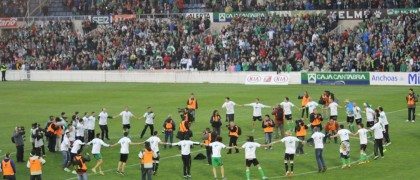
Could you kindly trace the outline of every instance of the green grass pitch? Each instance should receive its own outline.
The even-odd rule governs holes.
[[[278,86],[258,86],[207,84],[152,84],[130,83],[77,83],[23,82],[9,82],[0,84],[0,129],[2,155],[6,152],[15,152],[15,147],[10,141],[10,137],[15,126],[20,125],[25,126],[28,132],[31,123],[37,122],[44,125],[49,115],[57,115],[64,110],[70,118],[73,111],[86,112],[94,111],[99,113],[102,107],[107,107],[109,115],[115,115],[121,112],[126,105],[130,106],[130,110],[138,117],[146,111],[146,106],[152,106],[157,116],[155,121],[160,133],[162,122],[168,114],[172,114],[178,127],[179,119],[177,112],[177,107],[184,107],[185,103],[191,92],[195,93],[199,103],[196,122],[192,128],[195,134],[193,140],[201,141],[200,135],[204,128],[209,127],[209,119],[213,109],[219,109],[223,118],[225,112],[220,108],[224,101],[224,97],[229,96],[235,102],[239,104],[252,103],[257,96],[261,99],[262,103],[271,106],[282,101],[287,95],[295,105],[300,105],[300,101],[296,97],[306,90],[317,100],[323,90],[329,90],[335,93],[336,97],[341,100],[340,105],[344,106],[344,99],[349,99],[356,102],[360,105],[367,101],[375,107],[382,105],[387,113],[390,124],[390,136],[392,143],[385,153],[385,158],[361,165],[354,165],[349,169],[341,170],[337,144],[331,143],[326,145],[324,152],[324,157],[329,170],[325,173],[318,174],[315,160],[313,147],[304,146],[306,155],[295,157],[295,179],[358,179],[362,178],[371,179],[417,179],[420,174],[418,169],[420,150],[420,131],[417,123],[405,123],[407,117],[405,98],[409,87],[361,86],[320,86],[316,85],[308,86],[300,85]],[[119,147],[109,148],[102,148],[104,162],[105,176],[95,175],[89,170],[89,179],[140,179],[138,152],[144,147],[140,146],[131,146],[129,159],[124,177],[115,173],[119,156]],[[283,144],[275,144],[274,150],[268,151],[261,148],[257,151],[257,156],[267,176],[273,179],[285,178],[283,161],[284,149]],[[182,179],[182,165],[178,148],[166,149],[161,148],[161,159],[158,173],[153,179]],[[46,163],[43,169],[43,178],[47,180],[55,180],[76,179],[74,175],[64,172],[61,168],[61,153],[54,154],[47,152]],[[238,154],[227,155],[225,149],[222,153],[227,178],[232,180],[245,179],[245,167],[243,150]],[[251,135],[251,123],[252,107],[236,107],[235,117],[236,121],[242,128],[243,133],[239,140],[241,146],[245,140],[247,135]],[[207,165],[205,160],[200,161],[192,160],[192,178],[200,180],[213,179],[211,167]],[[121,118],[109,120],[111,140],[107,142],[113,144],[122,136]],[[131,120],[132,127],[130,135],[133,142],[144,141],[139,138],[139,134],[144,124],[144,120]],[[29,179],[29,171],[26,167],[26,163],[17,163],[17,179]],[[356,161],[359,157],[359,146],[358,139],[351,139],[351,160]],[[263,144],[263,132],[261,128],[257,128],[253,135]],[[197,146],[192,151],[193,158],[199,151],[205,154],[205,149]],[[27,137],[25,148],[25,159],[28,159],[30,144]],[[339,121],[343,122],[345,117],[345,109],[339,109]],[[251,168],[251,176],[255,179],[259,179],[257,168]],[[222,132],[224,143],[228,143],[226,127]],[[372,154],[374,145],[368,144],[368,154]],[[300,115],[298,109],[293,110],[294,119]],[[88,162],[88,168],[94,167],[95,161]],[[271,113],[271,108],[265,108],[263,114]],[[100,131],[96,124],[96,132]],[[89,146],[86,151],[92,151]]]

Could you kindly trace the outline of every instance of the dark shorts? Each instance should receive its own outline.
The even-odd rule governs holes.
[[[284,160],[286,160],[293,161],[294,159],[294,154],[291,154],[285,153]]]
[[[362,118],[358,119],[355,119],[357,125],[358,124],[362,124]]]
[[[160,155],[159,150],[157,153],[156,151],[157,157],[155,158],[154,156],[152,159],[157,162],[160,160]]]
[[[360,144],[360,150],[366,151],[367,145],[368,144]]]
[[[128,154],[120,154],[120,161],[126,163],[128,159]]]
[[[250,167],[253,163],[254,166],[257,166],[259,163],[257,159],[256,158],[254,159],[247,159],[245,160],[246,166],[246,167]]]
[[[332,119],[336,121],[337,120],[337,116],[330,116],[330,119]]]
[[[368,128],[373,127],[374,123],[374,121],[367,121],[366,124],[367,129]]]
[[[253,116],[253,121],[259,120],[257,121],[262,121],[262,117],[260,116]]]
[[[340,153],[340,157],[346,159],[350,158],[349,157],[348,153],[347,155],[346,155],[342,153]]]
[[[234,114],[226,114],[226,120],[229,121],[234,121]]]
[[[131,128],[130,124],[123,124],[123,129],[130,129]]]
[[[288,114],[290,115],[285,115],[285,119],[288,120],[292,120],[292,114]]]
[[[353,123],[354,121],[354,116],[347,116],[347,122],[349,123]]]

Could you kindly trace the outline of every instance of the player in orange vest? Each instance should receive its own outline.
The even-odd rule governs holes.
[[[84,157],[80,154],[82,153],[80,151],[73,159],[73,165],[76,166],[76,170],[77,174],[79,180],[86,180],[88,179],[87,168],[86,162],[88,162],[90,161],[90,157],[88,156]]]
[[[304,141],[306,134],[307,136],[307,131],[308,127],[309,126],[305,125],[304,121],[302,119],[297,121],[296,120],[296,125],[295,130],[296,136],[301,142],[300,141],[296,150],[296,153],[299,154],[304,154],[303,148],[303,144],[302,142]]]
[[[191,119],[188,121],[193,122],[194,122],[196,117],[195,116],[195,110],[198,109],[198,104],[197,100],[194,95],[194,93],[191,93],[191,95],[189,99],[188,98],[186,105],[187,103],[187,107],[188,111],[191,115]]]
[[[10,158],[10,153],[6,153],[4,160],[3,159],[0,167],[2,168],[0,169],[3,173],[3,179],[12,180],[16,180],[15,173],[16,173],[16,169],[14,161],[11,159]]]
[[[27,168],[29,168],[30,172],[30,179],[33,180],[41,180],[42,173],[42,169],[43,163],[44,165],[46,161],[41,157],[40,158],[39,154],[36,154],[35,151],[32,151],[30,154],[31,157],[29,159],[27,163]]]
[[[144,143],[145,149],[142,151],[140,151],[138,157],[139,155],[141,166],[142,180],[152,180],[153,168],[153,158],[157,158],[159,156],[155,153],[157,152],[152,151],[150,144],[151,143],[147,141]]]
[[[301,118],[305,118],[304,117],[308,118],[309,112],[309,108],[305,105],[309,104],[307,103],[310,102],[310,98],[308,93],[309,92],[305,91],[303,96],[299,96],[300,99],[301,97],[301,103],[302,111]],[[305,115],[306,112],[306,117]]]
[[[416,103],[418,100],[418,98],[414,92],[412,88],[409,89],[409,93],[406,97],[408,112],[408,117],[407,122],[411,121],[412,122],[414,123],[415,121],[415,115],[416,117],[415,111],[416,107]]]
[[[166,120],[165,120],[163,124],[164,132],[165,136],[164,141],[166,143],[168,143],[168,139],[170,143],[173,143],[173,132],[174,132],[176,128],[175,123],[171,117],[170,115],[169,115]],[[165,143],[164,147],[165,149],[167,146]],[[169,148],[172,148],[172,146],[169,146]]]
[[[272,134],[274,130],[274,126],[275,126],[274,122],[270,117],[267,113],[267,116],[266,114],[262,123],[262,127],[264,131],[265,135],[265,140],[266,144],[270,144],[272,141]],[[270,149],[271,151],[272,147],[271,144],[270,146],[264,148],[267,149],[265,150]]]

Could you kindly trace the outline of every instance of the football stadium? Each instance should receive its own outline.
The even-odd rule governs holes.
[[[119,179],[175,179],[218,180],[292,179],[417,179],[420,175],[417,169],[420,132],[417,120],[420,113],[416,111],[420,90],[419,32],[420,2],[416,0],[260,0],[234,1],[227,0],[109,1],[73,0],[4,0],[0,5],[0,69],[2,77],[0,84],[0,157],[0,172],[4,179],[56,180]]]

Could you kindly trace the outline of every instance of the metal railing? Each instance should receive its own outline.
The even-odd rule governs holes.
[[[38,0],[41,1],[38,6],[34,8],[35,9],[31,11],[28,9],[26,18],[27,17],[37,17],[33,15],[36,13],[38,13],[41,12],[42,14],[42,8],[44,5],[48,3],[49,5],[50,1],[51,0]],[[28,8],[29,6],[29,2],[32,0],[29,0],[28,3]]]

